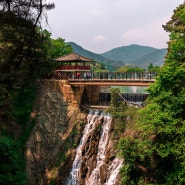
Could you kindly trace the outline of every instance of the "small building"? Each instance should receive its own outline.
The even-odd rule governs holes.
[[[57,78],[67,79],[72,78],[83,78],[81,77],[87,74],[90,74],[91,70],[90,67],[90,63],[94,62],[92,59],[82,56],[73,52],[73,53],[68,54],[61,57],[56,58],[54,59],[55,61],[60,63],[60,65],[56,67],[55,72]]]

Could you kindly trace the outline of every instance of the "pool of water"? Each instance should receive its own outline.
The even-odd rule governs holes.
[[[102,88],[101,92],[107,93],[110,92],[111,87],[112,88],[116,88],[120,89],[120,92],[123,93],[138,93],[145,94],[149,93],[147,91],[147,87],[142,87],[138,86],[140,87],[136,86],[112,86],[110,87],[106,87]]]

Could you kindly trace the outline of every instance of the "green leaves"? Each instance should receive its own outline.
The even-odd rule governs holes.
[[[171,20],[163,28],[170,33],[170,39],[168,47],[168,52],[166,56],[166,60],[164,65],[160,70],[156,82],[148,88],[150,95],[147,101],[148,105],[143,109],[139,111],[139,119],[135,121],[134,130],[135,128],[135,135],[131,137],[128,136],[120,140],[119,145],[119,149],[120,155],[124,157],[126,165],[123,171],[127,176],[125,180],[125,184],[160,184],[171,185],[176,184],[180,185],[185,183],[185,12],[185,2],[175,10]]]
[[[14,140],[5,136],[4,137],[0,137],[0,162],[1,160],[0,167],[0,184],[3,185],[15,184],[16,185],[26,185],[25,176],[27,175],[24,173],[22,173],[22,169],[24,164],[21,158],[20,157],[21,154],[20,153],[18,150],[19,146]]]
[[[65,55],[72,52],[72,48],[71,46],[66,44],[64,39],[60,38],[56,38],[58,39],[51,39],[51,47],[47,49],[49,49],[49,54],[52,59],[57,57]]]

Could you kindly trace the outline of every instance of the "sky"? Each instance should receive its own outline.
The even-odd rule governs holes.
[[[48,20],[49,25],[43,24],[43,27],[53,34],[51,37],[55,39],[59,38],[65,39],[65,42],[74,42],[85,49],[95,53],[103,53],[109,51],[114,48],[136,44],[144,46],[150,46],[156,48],[167,48],[167,41],[169,40],[168,33],[161,27],[168,22],[173,14],[174,9],[184,2],[184,0],[53,0],[56,8],[47,12]]]

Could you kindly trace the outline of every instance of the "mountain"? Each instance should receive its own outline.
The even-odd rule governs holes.
[[[104,63],[107,66],[113,66],[118,67],[122,65],[123,65],[125,64],[121,61],[112,60],[108,58],[103,57],[101,54],[97,54],[90,51],[86,50],[80,46],[73,42],[68,42],[67,44],[71,46],[72,47],[74,52],[78,54],[92,59],[98,62]]]
[[[159,49],[147,46],[134,45],[133,43],[133,45],[118,47],[119,48],[115,48],[107,52],[101,54],[103,57],[108,58],[112,60],[117,60],[121,61],[126,64],[135,65],[137,66],[146,68],[150,63],[153,63],[154,66],[163,64],[165,55],[166,55],[167,49]]]
[[[133,61],[132,63],[138,66],[140,66],[146,68],[147,68],[147,66],[151,63],[155,66],[161,66],[163,65],[165,56],[167,52],[167,49],[163,48],[164,49],[156,49],[150,53],[139,58]]]
[[[74,51],[75,52],[81,55],[92,59],[98,62],[102,62],[103,63],[107,66],[115,66],[117,67],[125,65],[125,64],[138,66],[139,67],[147,68],[151,62],[154,66],[159,66],[163,65],[165,56],[167,51],[167,49],[159,49],[147,46],[136,45],[134,44],[127,46],[118,47],[106,52],[101,54],[97,54],[90,51],[86,50],[80,46],[73,42],[68,42],[67,44],[71,45]]]

